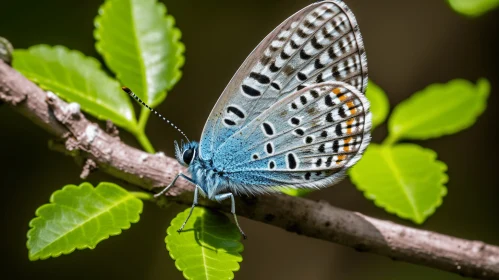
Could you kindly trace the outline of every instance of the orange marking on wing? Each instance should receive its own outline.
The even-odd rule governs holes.
[[[349,109],[351,114],[355,114],[357,110],[356,108],[351,108],[355,106],[353,102],[354,101],[349,101],[351,102],[347,102],[347,105]]]
[[[346,125],[347,123],[347,134],[352,134],[352,128],[348,126],[351,126],[353,124],[355,120],[352,118],[348,120],[347,119]]]
[[[338,156],[338,159],[336,160],[336,164],[338,164],[345,160],[346,159],[346,155],[342,155]]]
[[[331,91],[337,96],[341,94],[341,90],[340,88],[336,88]],[[345,94],[343,94],[343,95],[339,97],[339,100],[343,102],[344,101],[347,99],[347,95]]]
[[[344,145],[349,143],[353,140],[353,137],[350,137],[344,140],[344,144],[343,150],[346,152],[350,151],[350,146],[348,146]]]

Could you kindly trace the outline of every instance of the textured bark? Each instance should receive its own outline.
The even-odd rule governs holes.
[[[359,251],[375,253],[395,259],[457,273],[464,276],[488,279],[499,279],[499,247],[476,241],[472,241],[403,226],[334,207],[324,202],[318,202],[307,199],[275,194],[251,198],[238,198],[236,203],[238,214],[254,220],[273,225],[295,233],[336,243],[351,247]],[[83,165],[82,178],[97,169],[134,184],[147,191],[167,185],[177,173],[187,171],[174,159],[166,156],[162,153],[150,154],[129,146],[120,141],[117,131],[109,122],[104,130],[84,117],[77,103],[65,103],[52,93],[47,93],[0,60],[0,100],[8,104],[15,110],[28,118],[56,137],[57,141],[52,141],[52,148],[76,158]],[[165,199],[191,205],[193,187],[184,180],[178,180],[174,188],[157,201],[160,205]],[[202,199],[199,204],[229,212],[229,203],[220,204]]]

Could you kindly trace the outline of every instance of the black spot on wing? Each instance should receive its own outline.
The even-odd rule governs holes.
[[[333,122],[335,121],[333,117],[333,115],[330,111],[326,116],[326,121],[329,122]]]
[[[291,119],[291,123],[294,125],[299,125],[300,124],[300,120],[297,118],[296,117],[292,117]]]
[[[229,119],[224,119],[224,121],[223,119],[224,123],[230,126],[233,126],[237,124],[233,121]]]
[[[270,83],[270,78],[268,76],[254,72],[251,72],[250,75],[250,77],[256,80],[261,84],[266,84]]]
[[[291,153],[287,155],[288,168],[289,167],[291,169],[296,169],[297,167],[297,162],[296,158],[294,154]]]
[[[303,48],[300,52],[300,58],[304,60],[307,60],[311,58],[311,55],[307,54]]]
[[[280,54],[280,57],[284,60],[286,60],[290,58],[291,56],[284,51],[283,50]]]
[[[307,103],[307,98],[303,95],[301,96],[300,97],[300,102],[304,105],[308,104]]]
[[[318,42],[316,37],[314,36],[311,41],[311,45],[317,50],[319,50],[323,48],[323,46],[319,43]]]
[[[317,76],[316,81],[317,83],[321,83],[324,82],[323,75],[323,73],[321,73]]]
[[[270,161],[269,163],[269,167],[270,169],[274,169],[275,167],[275,162],[274,161]]]
[[[269,70],[274,73],[280,70],[280,68],[275,65],[275,62],[274,62],[270,65]]]
[[[302,72],[298,72],[297,75],[297,76],[300,81],[304,81],[307,80],[307,76],[303,73]]]
[[[303,39],[307,37],[307,35],[304,31],[303,29],[299,28],[298,29],[296,33],[299,37]]]
[[[266,150],[268,154],[272,154],[273,152],[273,147],[271,143],[270,142],[266,144]]]
[[[325,144],[321,144],[318,149],[318,150],[320,153],[324,153],[325,151]]]
[[[318,98],[320,96],[319,93],[315,90],[311,90],[310,92],[313,98]]]
[[[329,157],[328,158],[326,162],[326,167],[330,167],[331,166],[333,157],[331,156]]]
[[[328,55],[331,60],[335,60],[337,57],[336,53],[334,52],[334,48],[332,47],[331,46],[328,50]]]
[[[323,37],[327,39],[331,37],[332,35],[333,34],[329,32],[326,26],[321,29],[321,30]]]
[[[276,83],[274,81],[273,83],[272,81],[271,86],[277,90],[281,90],[280,86]]]
[[[270,136],[272,136],[274,133],[274,131],[272,127],[269,123],[265,122],[262,125],[266,134]]]
[[[341,106],[338,111],[339,116],[342,118],[346,118],[347,116],[344,108],[342,107],[344,106]]]
[[[228,106],[227,108],[227,112],[229,113],[231,112],[235,114],[237,116],[242,119],[246,118],[245,117],[244,113],[239,109],[236,107],[232,106]]]
[[[333,143],[333,147],[332,145],[333,151],[335,153],[337,153],[339,149],[339,141],[337,140],[336,139]]]
[[[327,96],[326,94],[325,100],[325,104],[330,107],[331,107],[335,106],[335,102],[334,104],[332,97],[328,94]]]
[[[319,58],[317,58],[314,63],[314,67],[317,69],[320,69],[325,67],[325,65],[321,63]]]
[[[261,92],[259,91],[258,90],[246,85],[242,85],[243,92],[248,95],[252,97],[257,97],[261,95]]]
[[[342,130],[341,124],[337,124],[339,125],[336,125],[335,130],[335,132],[337,136],[341,136],[343,135]]]
[[[295,41],[291,40],[290,41],[290,45],[292,49],[298,49],[299,48],[299,44],[298,46]]]

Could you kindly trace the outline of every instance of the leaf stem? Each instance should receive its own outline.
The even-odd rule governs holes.
[[[149,116],[151,112],[150,110],[142,106],[138,123],[138,127],[140,131],[145,131],[145,129]]]
[[[141,111],[138,123],[137,129],[134,134],[137,139],[142,147],[144,148],[144,150],[150,153],[155,153],[155,150],[145,133],[145,129],[148,119],[149,116],[151,112],[147,108],[143,107]]]
[[[140,144],[144,149],[146,152],[151,153],[155,153],[155,150],[144,131],[136,131],[135,136]]]
[[[393,134],[389,134],[387,138],[386,137],[382,144],[382,145],[386,146],[390,146],[396,143],[399,139],[397,135]]]
[[[141,199],[142,200],[149,201],[153,201],[154,199],[153,195],[149,193],[145,192],[129,192],[129,193],[137,198]]]

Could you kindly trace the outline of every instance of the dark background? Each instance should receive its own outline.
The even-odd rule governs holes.
[[[480,77],[487,77],[493,85],[488,108],[473,127],[455,135],[418,143],[438,152],[438,159],[447,163],[449,176],[448,193],[443,204],[421,228],[468,239],[475,239],[499,245],[497,157],[497,91],[499,87],[498,62],[498,10],[476,19],[468,19],[453,12],[443,0],[402,1],[398,0],[347,0],[348,4],[356,14],[366,45],[371,78],[386,90],[392,106],[429,84],[459,78],[475,81]],[[77,251],[70,255],[43,261],[30,262],[25,244],[28,225],[37,207],[48,202],[51,193],[67,184],[80,184],[80,169],[71,158],[47,149],[47,141],[52,137],[7,107],[3,105],[0,109],[2,186],[1,223],[2,274],[10,279],[42,278],[63,279],[183,279],[166,251],[164,242],[165,232],[173,216],[186,207],[174,205],[165,210],[146,203],[140,222],[119,236],[103,242],[94,250]],[[254,0],[183,1],[165,0],[168,10],[176,19],[187,48],[183,78],[157,109],[177,124],[192,138],[197,138],[212,107],[225,86],[244,59],[266,34],[287,17],[312,1]],[[245,243],[244,260],[240,271],[235,274],[238,279],[463,279],[457,275],[392,260],[385,257],[358,252],[342,246],[288,233],[283,230],[242,218],[242,226],[250,237]],[[16,48],[26,48],[35,44],[65,45],[91,56],[99,57],[94,48],[93,21],[102,0],[70,1],[64,0],[42,1],[14,1],[2,0],[0,4],[0,35],[9,39]],[[337,186],[312,193],[311,199],[324,199],[336,206],[410,226],[414,225],[385,212],[367,199],[346,179]],[[147,130],[154,147],[172,156],[173,140],[181,137],[157,118],[151,117]],[[88,178],[91,183],[114,179],[98,172]],[[374,142],[380,142],[386,134],[385,125],[375,131]],[[137,145],[134,138],[122,132],[122,137],[130,144]]]

